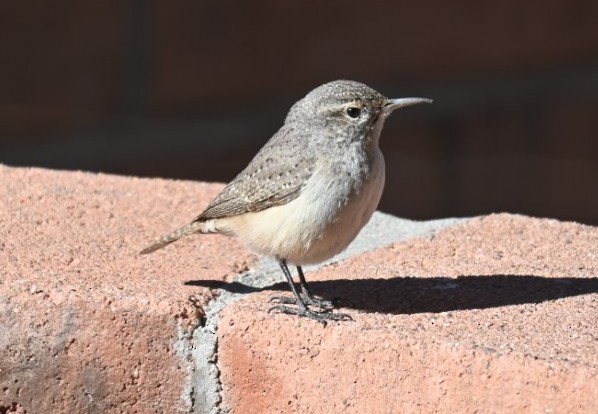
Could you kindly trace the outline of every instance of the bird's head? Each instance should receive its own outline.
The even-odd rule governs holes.
[[[321,85],[310,92],[292,107],[284,123],[293,123],[295,127],[311,129],[314,139],[334,139],[342,143],[346,143],[360,141],[366,143],[374,142],[376,144],[386,118],[396,109],[422,103],[431,103],[431,99],[419,98],[408,98],[390,99],[364,84],[348,80],[338,80]]]

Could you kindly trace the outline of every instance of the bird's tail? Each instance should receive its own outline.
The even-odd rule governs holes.
[[[176,241],[185,236],[195,233],[205,232],[204,228],[207,223],[195,221],[174,231],[155,241],[140,251],[140,254],[146,254],[151,253],[166,246],[167,245]]]

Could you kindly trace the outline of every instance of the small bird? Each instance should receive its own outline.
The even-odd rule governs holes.
[[[338,321],[351,319],[347,314],[333,313],[333,303],[314,296],[308,286],[301,266],[322,262],[342,252],[354,239],[373,214],[380,200],[385,180],[384,158],[379,148],[378,142],[385,120],[395,109],[422,103],[431,103],[431,99],[417,98],[389,99],[365,84],[348,80],[337,80],[317,87],[292,106],[283,125],[262,148],[244,170],[231,181],[200,215],[190,223],[161,238],[142,250],[141,254],[151,253],[187,235],[198,233],[217,233],[239,237],[253,252],[276,258],[295,297],[274,297],[270,300],[277,303],[268,311],[308,317],[325,324],[327,320]],[[295,285],[289,269],[289,263],[297,267],[300,291]]]

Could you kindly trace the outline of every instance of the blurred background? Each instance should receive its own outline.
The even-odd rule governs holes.
[[[340,78],[362,81],[390,97],[420,96],[434,98],[435,104],[397,111],[387,122],[380,142],[387,161],[387,182],[380,210],[411,219],[477,215],[504,211],[598,224],[598,2],[577,0],[531,1],[325,1],[140,1],[57,1],[49,2],[2,2],[0,8],[0,163],[14,165],[225,182],[233,178],[280,126],[290,106],[318,84]]]

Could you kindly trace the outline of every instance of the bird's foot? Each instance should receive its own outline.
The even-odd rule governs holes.
[[[353,320],[348,314],[334,313],[330,310],[320,311],[314,311],[306,307],[291,307],[284,305],[277,305],[272,307],[268,310],[268,314],[272,312],[293,315],[310,318],[319,322],[326,326],[327,321],[351,321]]]
[[[305,303],[305,304],[319,308],[321,312],[331,312],[334,307],[334,305],[332,301],[325,300],[312,296],[306,294],[302,292],[301,297]],[[294,297],[280,296],[273,296],[269,298],[269,302],[271,302],[288,305],[287,304],[298,305],[297,301]]]

